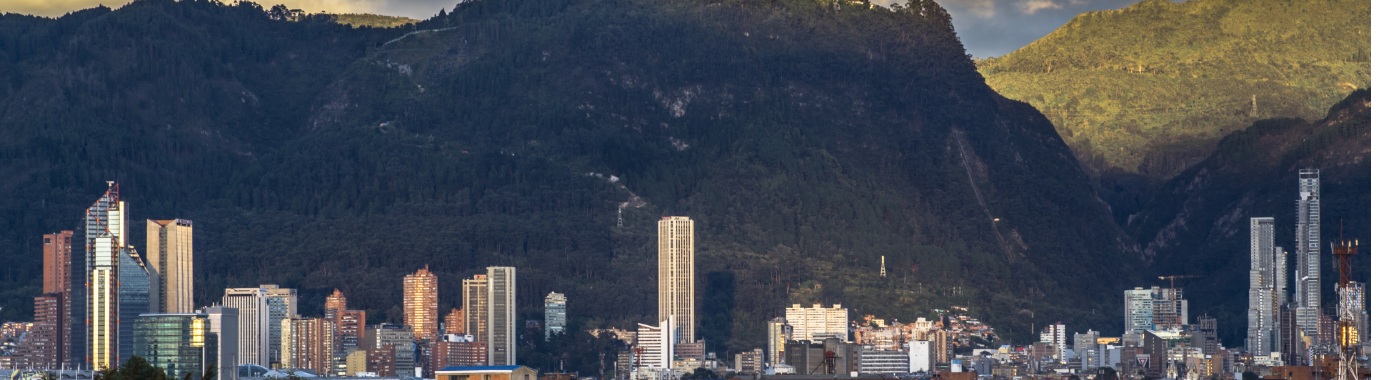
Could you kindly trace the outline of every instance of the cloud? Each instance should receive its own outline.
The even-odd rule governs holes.
[[[1031,15],[1043,10],[1052,9],[1061,9],[1062,5],[1051,0],[1028,0],[1020,3],[1019,6],[1020,10],[1025,14]]]

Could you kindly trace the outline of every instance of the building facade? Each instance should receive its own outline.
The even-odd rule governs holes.
[[[182,219],[147,220],[146,227],[147,242],[146,253],[150,275],[153,283],[150,295],[150,301],[153,305],[153,312],[162,313],[189,313],[195,308],[192,298],[194,289],[193,242],[193,221]]]
[[[125,203],[119,199],[119,186],[111,181],[108,190],[87,209],[85,220],[85,261],[86,295],[84,334],[85,359],[87,368],[108,368],[118,366],[118,290],[116,286],[119,274],[118,269],[121,253],[125,246]]]
[[[658,223],[658,320],[674,319],[678,330],[673,333],[674,343],[695,341],[696,312],[695,305],[695,264],[694,221],[686,216],[668,216],[662,218]]]
[[[237,309],[228,307],[216,306],[203,308],[199,313],[206,316],[208,332],[218,337],[218,348],[214,353],[216,357],[216,380],[238,380],[239,352],[238,348],[239,342],[238,336],[239,332],[238,325],[239,318]]]
[[[466,321],[463,310],[458,308],[452,308],[450,312],[444,317],[444,333],[447,335],[466,335],[465,325],[466,327]]]
[[[200,379],[208,368],[221,366],[217,363],[220,341],[219,337],[209,331],[207,315],[194,313],[179,313],[177,314],[143,314],[134,323],[131,338],[132,355],[143,357],[151,365],[165,371],[169,379],[181,379],[189,374],[192,379]]]
[[[544,304],[545,316],[545,329],[546,341],[552,336],[558,334],[564,334],[567,322],[567,299],[565,295],[561,293],[551,292],[545,298]]]
[[[514,267],[487,267],[488,293],[487,327],[488,364],[495,366],[516,365],[516,328],[517,320],[515,299],[516,295],[516,275]]]
[[[132,355],[133,343],[131,338],[134,326],[140,315],[152,312],[151,294],[152,278],[145,261],[133,247],[126,247],[120,250],[118,270],[118,279],[116,284],[117,294],[117,318],[116,322],[117,330],[115,337],[117,344],[116,359],[121,364]]]
[[[463,281],[465,327],[463,328],[467,334],[472,335],[480,342],[486,342],[488,338],[487,316],[488,304],[488,279],[486,274],[479,274]]]
[[[1318,169],[1300,169],[1299,174],[1299,197],[1297,201],[1296,238],[1296,266],[1298,277],[1295,287],[1294,301],[1297,305],[1295,311],[1299,331],[1310,337],[1317,337],[1319,333],[1319,320],[1322,312],[1320,279],[1322,250],[1320,239],[1320,175]]]
[[[843,341],[849,341],[849,316],[848,309],[843,308],[840,304],[836,304],[829,308],[824,307],[819,304],[814,304],[810,307],[803,307],[799,304],[794,304],[785,310],[785,318],[788,324],[792,326],[792,339],[821,341],[827,338],[837,338]]]
[[[413,274],[405,276],[404,281],[403,307],[405,324],[411,327],[415,336],[419,339],[435,340],[439,336],[438,321],[438,281],[437,276],[430,272],[427,265]]]
[[[233,308],[237,310],[237,320],[235,324],[239,340],[237,357],[240,364],[254,364],[267,367],[271,365],[269,353],[269,308],[265,288],[227,288],[222,299],[222,305],[227,308]]]
[[[1248,278],[1249,283],[1247,321],[1246,351],[1255,355],[1266,355],[1276,350],[1273,342],[1276,332],[1277,314],[1279,310],[1277,288],[1274,282],[1277,278],[1276,273],[1275,220],[1270,217],[1255,217],[1250,219],[1250,251],[1251,267]]]
[[[334,372],[336,328],[333,321],[323,318],[307,318],[293,317],[282,320],[281,325],[282,332],[281,363],[284,368],[308,369],[321,374],[328,374]]]
[[[668,319],[664,320],[655,325],[638,324],[635,346],[639,355],[636,359],[636,371],[647,370],[666,370],[672,367],[674,354],[673,346],[673,331],[675,331],[675,321],[672,316]]]
[[[783,360],[785,344],[792,339],[793,331],[792,327],[783,317],[776,317],[767,322],[768,334],[768,342],[764,360],[771,367],[778,364],[785,364]]]

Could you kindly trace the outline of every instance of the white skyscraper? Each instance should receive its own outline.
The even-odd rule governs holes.
[[[1276,260],[1274,237],[1275,227],[1274,218],[1266,217],[1250,218],[1250,229],[1251,233],[1250,246],[1251,269],[1249,275],[1246,350],[1254,355],[1265,355],[1276,350],[1273,341],[1275,332],[1278,307],[1275,280]]]
[[[674,354],[672,339],[672,331],[677,330],[674,319],[671,315],[668,319],[660,321],[657,325],[638,324],[638,330],[636,336],[636,346],[641,355],[638,359],[639,366],[637,371],[647,371],[664,370],[672,367]]]
[[[256,364],[270,367],[272,363],[279,362],[281,349],[281,321],[297,315],[296,310],[297,301],[295,289],[281,288],[276,285],[266,284],[256,288],[226,288],[222,306],[238,309],[238,327],[239,346],[238,362],[242,364]]]
[[[516,312],[515,308],[516,276],[515,267],[487,267],[487,299],[488,303],[487,324],[488,365],[499,366],[516,365]]]
[[[1321,312],[1320,265],[1321,246],[1320,241],[1320,186],[1318,169],[1300,169],[1299,174],[1299,198],[1297,202],[1296,237],[1296,266],[1298,278],[1295,288],[1296,322],[1298,329],[1308,336],[1317,338],[1319,329],[1319,316]]]
[[[668,216],[662,218],[658,223],[658,320],[668,320],[672,316],[676,324],[672,344],[695,342],[695,270],[694,221],[684,216]]]

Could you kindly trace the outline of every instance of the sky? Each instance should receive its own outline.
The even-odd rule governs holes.
[[[1003,55],[1044,36],[1071,19],[1075,15],[1086,11],[1122,8],[1139,0],[937,0],[951,14],[958,34],[969,52],[976,57],[993,57]],[[426,19],[436,14],[441,9],[452,9],[458,0],[253,0],[267,7],[278,3],[313,13],[323,11],[334,13],[368,13],[403,16],[418,19]],[[0,12],[12,12],[50,16],[58,16],[74,10],[89,8],[101,4],[117,8],[130,0],[0,0]]]

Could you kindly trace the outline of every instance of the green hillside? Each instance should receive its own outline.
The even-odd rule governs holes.
[[[441,277],[441,310],[459,303],[459,280],[491,265],[516,265],[521,318],[537,319],[545,292],[566,292],[573,326],[629,326],[654,319],[655,222],[663,215],[690,215],[696,222],[702,335],[718,353],[754,348],[765,341],[763,323],[791,303],[842,302],[856,314],[908,320],[960,304],[1016,342],[1034,339],[1024,327],[1057,320],[1109,330],[1121,325],[1121,290],[1135,283],[1139,262],[1052,125],[1028,105],[1004,99],[984,85],[941,8],[926,0],[895,11],[856,4],[811,1],[485,0],[465,2],[449,15],[402,29],[351,28],[314,15],[297,22],[275,21],[251,3],[139,0],[116,11],[95,8],[55,20],[0,16],[0,73],[0,197],[0,256],[16,268],[38,268],[39,233],[71,228],[109,180],[120,180],[132,219],[184,217],[197,223],[197,303],[213,302],[222,287],[274,283],[301,289],[303,314],[318,313],[324,297],[337,286],[375,322],[400,320],[401,276],[427,264]],[[0,277],[5,319],[25,318],[39,271],[15,269]],[[881,255],[889,265],[887,278],[878,276]],[[137,222],[132,243],[143,245]]]
[[[1329,106],[1355,89],[1369,86],[1370,2],[1362,0],[1309,1],[1305,0],[1193,0],[1178,3],[1166,0],[1148,0],[1124,9],[1081,14],[1049,35],[1010,54],[981,62],[980,70],[992,88],[1010,98],[1028,102],[1048,117],[1086,167],[1098,173],[1120,172],[1141,174],[1155,181],[1164,181],[1207,156],[1220,138],[1261,119],[1287,117],[1318,119]]]
[[[393,28],[414,24],[420,21],[406,17],[369,14],[331,14],[335,22],[355,27],[364,27]]]

